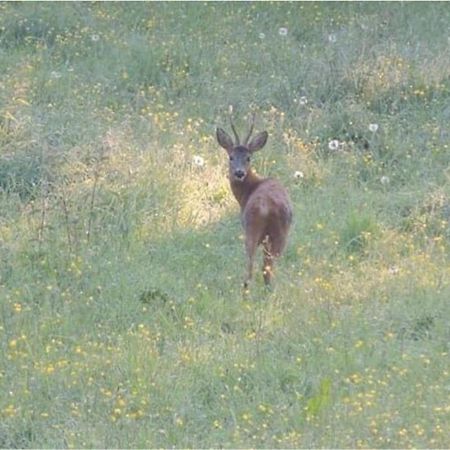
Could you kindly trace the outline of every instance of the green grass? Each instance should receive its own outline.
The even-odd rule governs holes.
[[[165,3],[0,3],[0,366],[0,447],[33,448],[251,447],[256,448],[445,448],[450,446],[450,327],[450,158],[449,147],[450,51],[447,33],[450,11],[446,3]],[[227,126],[230,104],[241,129],[253,110],[257,112],[257,128],[269,130],[268,146],[254,157],[254,166],[262,175],[278,177],[288,188],[294,205],[294,222],[287,249],[276,268],[274,289],[266,292],[259,272],[245,297],[241,289],[245,260],[238,208],[228,187],[226,157],[215,141],[215,126]],[[204,157],[204,166],[196,165],[194,156]]]

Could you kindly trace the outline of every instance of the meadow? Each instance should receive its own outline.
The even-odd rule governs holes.
[[[167,3],[1,3],[0,17],[0,448],[448,448],[450,444],[450,4],[443,2]],[[226,154],[215,141],[216,126],[228,127],[230,105],[239,130],[245,129],[252,112],[256,112],[256,129],[269,131],[268,145],[254,156],[253,164],[259,174],[279,178],[289,190],[294,206],[294,223],[285,254],[276,267],[274,289],[266,290],[259,272],[246,295],[241,294],[245,260],[238,206],[228,186]]]

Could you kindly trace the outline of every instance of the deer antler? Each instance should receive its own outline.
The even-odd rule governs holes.
[[[238,134],[234,126],[232,119],[232,115],[230,113],[230,124],[234,135],[236,140],[236,146],[240,144],[240,139]]]
[[[255,120],[255,112],[253,112],[252,117],[250,128],[248,133],[243,143],[245,145],[247,145],[253,131]]]

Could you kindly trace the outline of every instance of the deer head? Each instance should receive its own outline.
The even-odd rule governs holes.
[[[234,126],[231,116],[230,117],[230,123],[235,139],[235,143],[228,133],[221,128],[217,128],[216,134],[219,145],[227,151],[229,158],[229,170],[230,180],[234,180],[240,182],[244,181],[250,168],[251,154],[263,148],[267,141],[268,137],[268,133],[265,131],[259,133],[250,140],[254,128],[255,114],[253,114],[249,131],[243,142],[241,144],[239,136]]]

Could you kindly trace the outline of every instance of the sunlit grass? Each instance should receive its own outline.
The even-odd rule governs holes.
[[[222,3],[198,5],[186,3],[92,4],[0,3],[0,340],[0,447],[91,447],[414,448],[445,448],[449,446],[449,239],[450,207],[448,138],[450,45],[445,33],[450,16],[446,4],[267,3]],[[252,110],[257,111],[257,128],[269,131],[268,147],[254,156],[254,166],[261,175],[277,177],[287,186],[294,204],[294,224],[286,253],[276,266],[274,289],[266,291],[260,273],[243,296],[244,249],[237,205],[228,187],[226,157],[215,142],[215,126],[227,126],[230,104],[239,127],[245,125]]]

